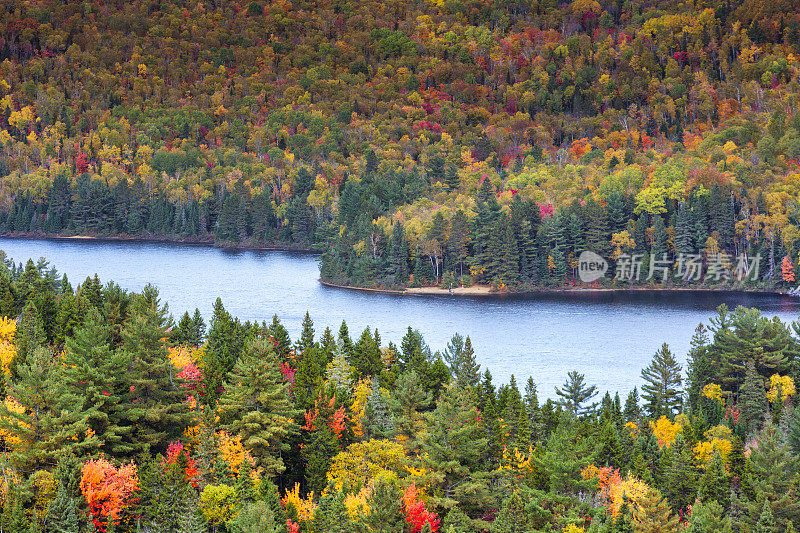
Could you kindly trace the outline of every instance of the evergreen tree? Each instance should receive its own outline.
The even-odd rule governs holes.
[[[221,299],[217,298],[213,307],[213,311],[208,338],[201,364],[204,379],[203,390],[204,399],[211,407],[216,404],[222,385],[228,374],[234,366],[243,348],[245,337],[242,327],[238,319],[234,319],[224,307]]]
[[[656,489],[650,488],[644,497],[640,499],[639,505],[633,507],[633,520],[635,531],[645,533],[676,533],[680,530],[679,519],[678,515],[673,515],[668,505],[661,495]]]
[[[420,380],[418,374],[411,369],[401,374],[396,381],[393,393],[389,399],[389,405],[393,414],[398,435],[403,437],[403,443],[410,450],[416,449],[424,422],[422,413],[427,411],[432,402],[432,394],[420,386]]]
[[[747,369],[744,382],[741,388],[738,402],[741,407],[741,419],[740,424],[744,427],[747,434],[753,433],[758,431],[765,419],[765,415],[769,412],[769,407],[763,379],[756,371],[754,362],[751,359],[747,364]]]
[[[711,500],[699,500],[693,505],[691,519],[687,533],[732,533],[732,526],[730,518],[726,516],[723,508],[717,501]]]
[[[534,530],[535,526],[534,517],[526,508],[526,498],[523,497],[518,490],[514,490],[504,501],[491,530],[498,533],[520,533]]]
[[[281,529],[279,524],[277,524],[273,512],[265,501],[261,501],[246,503],[233,519],[226,522],[226,530],[230,533],[279,533]]]
[[[74,336],[67,339],[64,354],[62,398],[60,404],[65,409],[73,409],[81,415],[99,441],[100,448],[108,452],[121,443],[124,436],[128,435],[133,428],[121,426],[118,422],[116,408],[120,400],[124,386],[120,378],[123,374],[122,358],[110,348],[110,331],[97,309],[92,307],[89,311],[83,326],[75,332]]]
[[[585,407],[584,404],[592,400],[597,395],[596,386],[587,386],[585,383],[585,376],[576,371],[572,371],[568,373],[567,379],[561,389],[555,388],[556,395],[560,397],[559,403],[567,410],[571,412],[575,418],[593,412],[597,404],[595,403]]]
[[[665,342],[654,356],[651,364],[642,371],[643,389],[644,408],[651,417],[656,419],[662,416],[672,417],[680,411],[682,406],[681,369]]]
[[[315,531],[330,533],[349,533],[355,530],[354,524],[352,523],[347,509],[345,505],[345,494],[329,486],[325,493],[320,498],[318,506],[314,514],[313,523],[313,527]]]
[[[400,491],[393,482],[382,477],[378,477],[374,483],[368,501],[369,513],[361,520],[371,533],[398,533],[405,530],[405,518],[402,512]]]
[[[790,452],[778,429],[769,422],[758,435],[758,447],[752,451],[743,481],[743,486],[749,487],[749,491],[743,491],[742,499],[737,502],[742,511],[737,520],[737,527],[754,527],[762,514],[765,503],[769,506],[776,524],[784,528],[788,522],[795,522],[800,519],[800,500],[795,489],[795,481],[800,463],[800,458]]]
[[[8,395],[16,401],[0,403],[0,430],[5,435],[13,436],[16,442],[9,454],[12,463],[19,471],[30,472],[56,464],[60,457],[73,453],[80,454],[98,447],[97,437],[87,437],[86,432],[89,427],[86,414],[67,409],[60,409],[62,398],[60,383],[61,379],[61,366],[49,349],[40,346],[22,363],[17,366],[17,378],[9,383]]]
[[[716,501],[721,505],[723,509],[727,509],[730,504],[730,482],[729,477],[725,469],[725,465],[721,456],[715,452],[711,460],[706,467],[705,472],[700,480],[698,491],[698,496],[702,502]]]
[[[392,438],[396,432],[394,418],[387,403],[384,398],[377,378],[373,378],[371,392],[364,409],[364,418],[362,423],[365,439],[385,439]]]
[[[45,520],[46,530],[50,533],[80,533],[80,527],[77,515],[75,499],[70,496],[63,483],[59,483],[55,497],[48,507]]]
[[[759,518],[754,527],[754,533],[776,533],[776,525],[774,516],[772,512],[770,504],[768,500],[764,500],[764,504]]]
[[[502,246],[502,262],[500,266],[498,274],[505,285],[512,288],[516,286],[520,281],[519,266],[519,253],[512,225],[506,222],[504,236]]]
[[[628,422],[636,422],[641,415],[641,409],[639,406],[639,398],[638,389],[635,387],[627,396],[623,412],[624,420]]]
[[[484,496],[488,488],[479,474],[478,466],[487,442],[481,435],[478,415],[471,392],[466,389],[450,385],[444,389],[436,404],[436,408],[427,416],[428,430],[422,437],[421,441],[423,453],[420,457],[422,465],[427,469],[429,479],[426,484],[430,489],[431,502],[436,505],[444,505],[450,507],[457,502],[465,503],[474,502]]]
[[[288,449],[288,439],[297,429],[293,420],[297,413],[289,403],[288,384],[283,381],[280,371],[280,365],[272,345],[269,341],[261,339],[251,339],[247,343],[241,357],[237,361],[230,375],[223,394],[219,401],[223,427],[233,435],[240,435],[244,446],[256,460],[259,467],[270,473],[282,473],[286,467],[280,454]]]
[[[127,390],[123,389],[117,413],[121,426],[133,428],[122,441],[111,446],[112,453],[123,455],[145,450],[164,451],[169,443],[180,440],[189,420],[188,405],[185,401],[185,392],[180,389],[178,380],[173,374],[173,368],[168,358],[168,351],[165,343],[169,323],[167,305],[161,306],[157,289],[148,284],[134,300],[122,333],[123,342],[122,349],[123,362],[126,368],[126,383],[130,384]]]

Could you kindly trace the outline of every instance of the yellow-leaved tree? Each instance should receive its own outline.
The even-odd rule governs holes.
[[[16,330],[16,321],[7,317],[0,317],[0,364],[2,365],[3,375],[8,375],[10,372],[10,365],[16,353],[16,349],[14,343],[14,337]]]
[[[327,477],[340,490],[346,486],[353,490],[358,490],[368,485],[371,480],[381,475],[393,474],[399,477],[406,471],[407,461],[404,448],[401,444],[387,440],[380,440],[374,439],[364,442],[353,443],[333,458]]]

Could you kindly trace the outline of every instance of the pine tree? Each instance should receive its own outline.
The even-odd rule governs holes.
[[[219,402],[223,427],[233,435],[240,435],[244,446],[256,460],[259,467],[270,473],[281,473],[286,468],[280,452],[288,450],[288,437],[298,431],[293,420],[297,413],[289,403],[288,384],[283,381],[280,371],[280,365],[271,342],[261,339],[251,339],[247,343],[243,352],[230,374],[224,392]]]
[[[401,374],[396,381],[394,390],[389,400],[389,405],[394,415],[395,424],[398,435],[404,437],[403,442],[407,449],[412,450],[416,449],[424,422],[421,413],[427,411],[432,402],[431,393],[420,386],[420,380],[418,374],[411,369]]]
[[[651,364],[642,371],[643,389],[644,408],[651,417],[656,419],[662,416],[672,417],[680,411],[682,406],[681,369],[665,342],[654,356]]]
[[[10,382],[7,393],[15,400],[14,405],[7,402],[0,403],[0,431],[7,435],[13,435],[17,442],[9,454],[12,464],[20,471],[33,471],[54,465],[60,457],[73,453],[81,454],[97,447],[98,441],[96,437],[87,437],[88,425],[85,414],[67,409],[60,409],[62,398],[60,383],[61,366],[49,349],[39,346],[25,361],[17,366],[17,378]],[[16,410],[15,405],[22,408]]]
[[[585,376],[576,371],[572,371],[568,373],[567,379],[561,389],[555,388],[556,395],[560,397],[559,403],[567,410],[571,412],[575,418],[582,416],[595,410],[596,403],[584,407],[585,403],[590,401],[597,395],[596,386],[587,386],[585,383]]]
[[[81,414],[99,441],[99,446],[108,452],[122,440],[124,435],[129,434],[132,428],[119,426],[115,411],[123,385],[119,379],[122,374],[121,359],[110,347],[110,332],[102,317],[96,308],[92,307],[87,314],[83,327],[77,330],[73,337],[67,338],[64,355],[62,401],[61,405],[66,409],[72,409]]]
[[[189,420],[188,405],[185,401],[185,392],[181,390],[169,359],[166,344],[168,320],[167,305],[161,306],[156,288],[148,284],[140,294],[135,297],[122,333],[123,342],[122,351],[123,362],[126,367],[126,382],[129,386],[128,390],[123,389],[116,416],[123,427],[134,427],[123,440],[110,446],[113,454],[124,455],[143,450],[164,451],[169,443],[180,440]]]

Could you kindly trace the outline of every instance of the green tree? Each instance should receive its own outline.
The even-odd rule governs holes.
[[[168,351],[165,343],[169,323],[167,305],[161,306],[157,289],[151,285],[147,285],[140,294],[135,297],[127,320],[122,331],[122,356],[128,389],[123,389],[117,413],[120,425],[126,428],[125,438],[111,446],[112,454],[124,455],[146,450],[165,451],[168,443],[180,440],[189,420],[188,405],[185,401],[185,392],[181,390],[179,381],[173,374],[173,368],[168,358]]]
[[[644,382],[642,386],[642,394],[645,409],[650,416],[657,419],[661,416],[671,417],[680,412],[682,406],[681,369],[666,343],[664,343],[654,356],[649,366],[642,371],[642,378]]]
[[[271,474],[284,472],[285,467],[281,454],[288,450],[288,438],[298,430],[293,418],[298,414],[289,402],[288,383],[284,383],[280,370],[280,364],[271,342],[263,339],[249,339],[228,378],[224,392],[219,402],[223,427],[233,435],[240,435],[243,444],[264,471]]]
[[[555,388],[556,395],[560,397],[559,404],[572,413],[575,418],[593,412],[597,404],[593,403],[588,406],[584,406],[585,403],[591,401],[597,394],[596,385],[587,386],[585,382],[585,376],[576,371],[572,371],[568,373],[567,379],[561,389]]]

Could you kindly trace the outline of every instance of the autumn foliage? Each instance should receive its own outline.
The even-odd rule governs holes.
[[[439,531],[440,522],[435,513],[433,513],[427,510],[424,503],[420,498],[420,492],[413,483],[405,489],[403,493],[403,508],[406,518],[407,523],[409,524],[411,533],[420,533],[426,525],[429,525],[432,533],[435,533]]]
[[[104,532],[110,522],[118,523],[122,512],[132,504],[135,493],[138,489],[137,467],[132,464],[122,464],[117,468],[105,459],[90,460],[83,464],[80,485],[81,491],[88,505],[93,522],[97,529]]]

